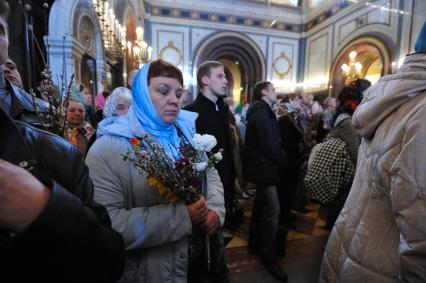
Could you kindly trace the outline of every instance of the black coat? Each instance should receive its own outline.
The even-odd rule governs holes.
[[[11,98],[11,104],[9,116],[16,120],[22,121],[33,126],[41,128],[42,126],[41,122],[34,109],[33,97],[22,89],[16,86],[11,83],[6,78],[6,86],[10,92]],[[45,101],[37,98],[35,98],[35,102],[39,108],[40,112],[46,112],[48,108],[49,104]]]
[[[243,166],[244,177],[249,181],[261,186],[276,185],[279,183],[278,172],[278,167],[283,166],[287,163],[285,155],[281,147],[281,140],[280,131],[277,122],[276,117],[271,108],[265,101],[260,100],[253,103],[248,110],[247,115],[247,126],[245,140],[245,150]]]
[[[294,118],[290,116],[292,114],[288,114],[281,116],[278,120],[278,125],[280,129],[281,135],[281,144],[284,151],[288,159],[288,166],[298,168],[303,162],[307,160],[307,146],[304,137],[304,132],[301,126],[298,125]]]
[[[227,203],[233,199],[234,185],[236,176],[233,157],[232,156],[231,131],[230,124],[233,117],[228,106],[224,103],[222,99],[218,99],[218,112],[216,109],[216,105],[210,100],[200,93],[194,102],[184,108],[185,110],[198,113],[199,115],[196,121],[196,132],[202,134],[209,134],[215,136],[218,144],[211,150],[215,154],[219,149],[223,149],[223,160],[214,166],[218,171],[219,175],[224,186],[225,198],[225,202]]]
[[[26,230],[17,236],[10,237],[7,231],[0,231],[0,282],[115,282],[120,278],[124,265],[124,243],[121,235],[110,228],[110,219],[105,208],[93,201],[93,185],[89,177],[87,168],[84,163],[83,157],[76,148],[63,139],[50,133],[29,126],[23,123],[14,121],[0,109],[0,158],[27,169],[31,168],[30,172],[51,190],[51,195],[42,212]]]

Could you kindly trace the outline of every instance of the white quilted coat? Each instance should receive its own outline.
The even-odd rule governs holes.
[[[383,77],[378,83],[367,90],[363,101],[356,111],[353,117],[354,124],[362,138],[362,143],[359,151],[356,175],[347,201],[333,229],[328,241],[322,263],[320,282],[426,282],[426,66],[426,54],[419,53],[408,56],[396,74]]]

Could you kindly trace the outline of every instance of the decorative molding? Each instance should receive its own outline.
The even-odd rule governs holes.
[[[276,37],[268,37],[268,74],[267,78],[273,83],[276,90],[282,93],[287,93],[294,92],[297,81],[297,71],[299,67],[299,57],[300,43],[298,40]]]
[[[153,41],[153,59],[157,59],[161,58],[174,64],[184,72],[188,63],[189,53],[189,49],[186,47],[189,47],[189,30],[188,28],[168,26],[169,25],[152,25]]]
[[[194,51],[199,45],[201,43],[209,36],[212,34],[217,32],[218,31],[214,29],[200,28],[192,28],[191,31],[192,35],[191,36],[191,52],[195,52]]]
[[[323,8],[324,10],[305,23],[299,24],[288,22],[278,21],[271,19],[267,19],[259,17],[241,16],[241,14],[231,15],[214,12],[194,10],[190,8],[180,8],[161,6],[157,6],[151,5],[151,15],[160,17],[186,19],[191,20],[212,22],[220,24],[228,24],[252,27],[277,31],[282,31],[294,33],[308,32],[310,30],[321,24],[335,15],[349,7],[350,7],[356,4],[348,1],[345,1]],[[303,22],[303,18],[301,15],[301,19]]]
[[[292,32],[297,33],[301,32],[301,28],[299,24],[290,23],[265,19],[232,15],[220,14],[216,12],[200,11],[173,8],[152,6],[151,9],[151,16],[167,17],[192,20],[212,22],[219,24],[229,24],[252,27],[281,31]]]
[[[95,29],[94,25],[91,19],[87,16],[83,16],[80,21],[80,23],[77,34],[77,38],[80,43],[84,46],[88,54],[96,54],[96,50]]]
[[[355,4],[355,3],[350,2],[346,1],[341,2],[339,1],[340,2],[330,6],[323,11],[318,14],[311,19],[306,22],[306,23],[302,24],[302,30],[303,32],[307,32],[311,30],[317,26],[323,23],[327,20],[349,7]]]
[[[271,0],[263,0],[270,2],[266,5],[249,3],[250,0],[240,0],[240,4],[238,0],[197,0],[193,1],[183,0],[156,0],[154,1],[149,1],[153,6],[161,8],[166,8],[187,10],[196,11],[221,11],[220,14],[235,15],[249,17],[271,19],[269,18],[279,19],[283,13],[287,14],[286,21],[295,23],[299,23],[302,12],[300,8],[277,7],[278,6],[272,4]],[[252,0],[257,2],[260,0]],[[277,0],[282,1],[284,0]]]
[[[196,78],[197,68],[200,64],[206,60],[215,60],[218,58],[224,58],[228,54],[232,53],[241,60],[241,64],[245,65],[247,70],[252,69],[248,73],[249,77],[245,77],[250,88],[255,82],[267,79],[266,78],[267,66],[264,55],[257,44],[247,35],[242,33],[227,31],[219,32],[205,37],[192,53],[192,69],[191,74],[194,79]],[[196,91],[196,85],[194,81],[193,90],[195,94]],[[232,46],[228,47],[229,42],[233,42]]]
[[[275,74],[279,76],[280,80],[282,80],[289,74],[293,67],[292,63],[288,57],[286,56],[285,52],[281,52],[280,56],[276,57],[272,64],[272,67]],[[284,68],[282,69],[279,67],[283,66],[284,64]]]
[[[391,25],[391,12],[378,9],[375,9],[367,13],[367,24],[385,24],[389,26]],[[392,2],[388,2],[386,3],[390,3]]]
[[[326,33],[322,35],[310,41],[309,40],[308,47],[309,45],[308,52],[308,56],[307,69],[309,70],[311,65],[311,61],[312,53],[311,55],[312,48],[311,48],[313,43],[325,37],[326,42],[325,43],[326,50],[324,58],[324,63],[323,68],[324,66],[323,72],[322,72],[324,76],[327,74],[326,62],[327,63],[329,59],[327,55],[328,55],[329,41],[329,35],[330,34]],[[309,73],[307,75],[308,79],[309,77]],[[318,50],[315,51],[318,52]]]
[[[176,66],[178,66],[182,63],[183,59],[184,55],[183,57],[182,51],[175,47],[172,41],[169,41],[166,47],[162,48],[160,52],[158,57],[171,63]],[[173,58],[177,58],[177,60],[174,60],[173,62]],[[172,54],[174,53],[175,55]]]
[[[363,14],[346,22],[347,23],[341,24],[338,28],[338,43],[339,45],[355,32],[361,28],[373,25],[377,25],[377,24],[390,27],[391,25],[391,19],[390,12],[384,12],[374,9],[376,10],[366,12]],[[378,12],[387,14],[385,21],[371,21],[370,18],[371,15]],[[346,32],[341,30],[347,29]],[[381,20],[384,17],[380,17]]]
[[[262,54],[262,52],[259,47],[255,42],[253,42],[251,38],[249,38],[242,34],[229,31],[225,31],[227,32],[220,32],[212,35],[203,40],[200,46],[198,46],[198,49],[194,52],[193,56],[194,58],[193,62],[193,66],[196,66],[200,64],[199,59],[200,54],[202,54],[203,50],[211,43],[218,39],[222,38],[223,37],[230,36],[235,37],[244,41],[248,44],[256,51],[256,55],[261,59],[262,63],[266,62],[265,61],[265,57]],[[262,64],[261,69],[262,67],[262,78],[266,76],[266,65],[267,64]]]

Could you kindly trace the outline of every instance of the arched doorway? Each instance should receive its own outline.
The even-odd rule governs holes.
[[[255,83],[266,78],[266,67],[265,60],[258,46],[252,40],[241,34],[233,32],[221,32],[209,37],[208,39],[201,43],[197,51],[194,56],[193,73],[193,77],[196,77],[197,67],[203,62],[211,60],[219,61],[224,64],[229,84],[230,95],[236,104],[240,103],[240,99],[241,93],[250,93]],[[195,88],[193,93],[196,93]]]
[[[385,45],[378,39],[371,37],[363,37],[352,42],[343,48],[336,57],[333,63],[331,71],[329,90],[329,96],[337,96],[339,93],[347,83],[359,77],[369,80],[373,85],[382,76],[391,73],[390,55]]]
[[[83,56],[80,64],[81,68],[81,82],[87,86],[88,86],[91,91],[93,95],[93,97],[95,97],[97,93],[96,74],[96,62],[92,57],[87,54],[84,54]]]

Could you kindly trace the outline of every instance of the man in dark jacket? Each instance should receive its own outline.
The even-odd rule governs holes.
[[[124,244],[121,236],[110,228],[110,220],[105,208],[93,202],[93,186],[82,156],[77,149],[61,138],[49,133],[12,120],[4,111],[0,109],[0,182],[1,191],[0,196],[0,265],[2,269],[0,281],[9,282],[27,282],[31,281],[56,282],[115,282],[120,278],[124,263]]]
[[[216,153],[219,149],[223,149],[223,160],[214,166],[218,171],[224,190],[226,214],[225,225],[229,219],[229,213],[234,197],[234,187],[236,175],[231,150],[231,130],[230,125],[232,116],[227,105],[223,101],[226,95],[228,81],[225,76],[223,63],[213,61],[207,61],[200,65],[197,72],[197,79],[200,91],[195,101],[183,109],[198,113],[199,115],[196,121],[196,132],[202,134],[209,134],[214,136],[217,141],[217,145],[211,150]],[[210,237],[211,253],[211,266],[209,276],[214,278],[214,282],[227,282],[227,268],[224,259],[224,248],[222,232],[218,232],[217,234]],[[189,281],[200,282],[200,278],[193,277],[193,272],[200,269],[194,266],[190,266],[188,274]]]
[[[5,72],[4,67],[0,67],[0,108],[4,110],[11,118],[23,121],[36,126],[40,126],[40,120],[36,114],[34,109],[32,97],[22,89],[15,85],[5,78]],[[7,3],[2,0],[0,3],[0,29],[4,31],[0,35],[0,65],[6,64],[8,60],[8,48],[9,44],[8,37],[8,28],[6,20],[9,8]],[[39,99],[35,100],[41,112],[47,111],[48,103]]]
[[[110,220],[105,208],[95,203],[93,199],[93,186],[82,156],[77,149],[59,137],[13,120],[17,119],[37,125],[40,121],[35,113],[31,97],[4,78],[4,69],[0,68],[0,224],[0,282],[29,282],[33,281],[52,282],[115,282],[120,278],[124,264],[124,244],[121,235],[110,228]],[[8,45],[6,17],[8,9],[7,2],[0,1],[0,40],[0,65],[6,61]],[[47,104],[40,101],[36,101],[40,109]]]
[[[273,113],[272,108],[273,104],[277,101],[277,94],[272,84],[266,81],[257,82],[253,90],[253,101],[247,113],[247,128],[245,140],[244,175],[247,180],[256,184],[256,193],[251,220],[249,239],[249,247],[252,252],[259,254],[261,262],[270,273],[278,279],[283,281],[287,281],[287,275],[283,268],[278,264],[277,245],[277,229],[280,212],[280,208],[277,189],[279,181],[278,168],[286,163],[286,158],[284,153],[281,148],[281,142],[280,133],[275,114]]]
[[[284,168],[279,168],[279,172],[280,182],[278,186],[278,193],[280,205],[280,214],[277,234],[278,248],[278,256],[285,256],[286,251],[287,235],[293,224],[291,223],[290,214],[292,207],[294,196],[297,192],[298,182],[299,182],[303,164],[308,159],[307,146],[305,140],[303,127],[299,121],[297,112],[292,103],[288,102],[286,103],[279,103],[276,112],[278,119],[278,125],[280,129],[281,137],[281,146],[286,154],[288,160],[288,164],[285,164]]]

